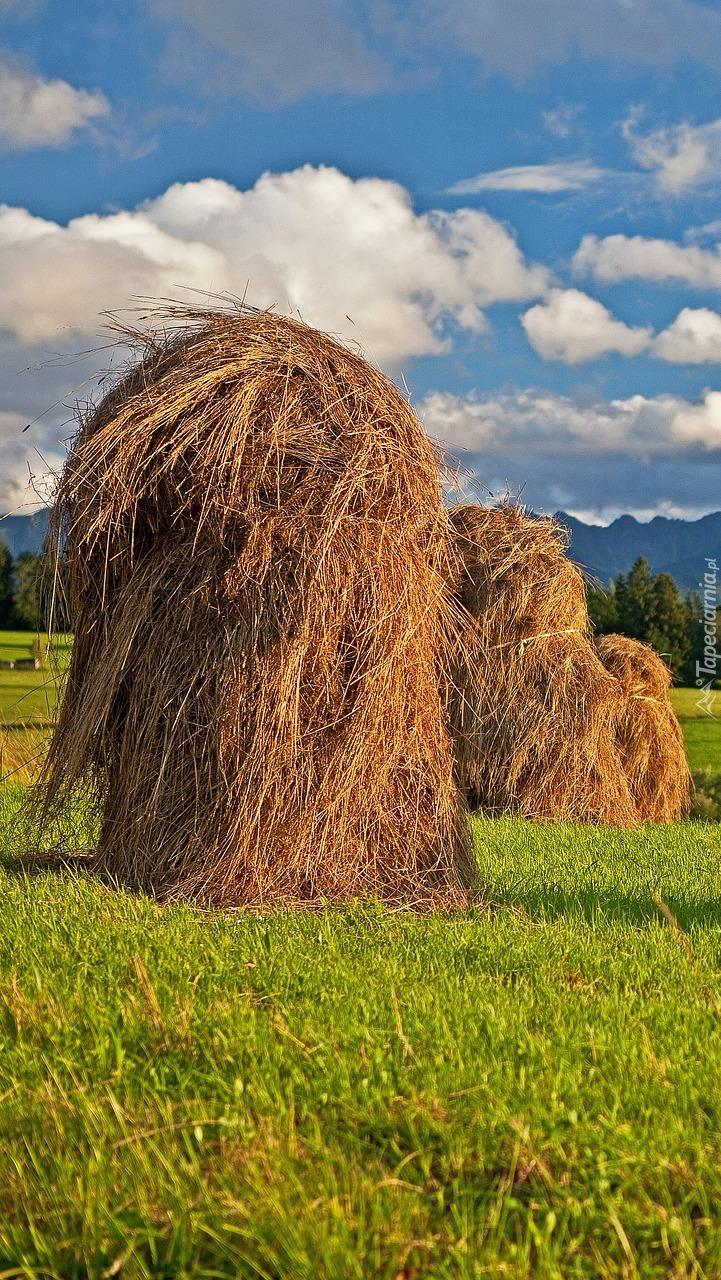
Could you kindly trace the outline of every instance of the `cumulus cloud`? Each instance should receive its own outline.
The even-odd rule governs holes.
[[[448,194],[475,194],[487,190],[501,190],[552,194],[572,190],[580,190],[598,181],[603,175],[603,170],[585,160],[549,162],[543,164],[513,167],[479,174],[472,178],[459,181],[448,188]]]
[[[697,309],[683,308],[673,323],[656,338],[653,345],[653,353],[660,359],[674,363],[721,363],[721,315],[709,309],[703,308]]]
[[[240,92],[286,104],[306,95],[339,92],[362,95],[387,86],[391,77],[390,68],[369,46],[358,24],[364,5],[356,6],[352,13],[345,0],[306,0],[301,7],[293,0],[242,0],[205,0],[201,6],[194,0],[150,0],[151,9],[159,16],[175,20],[163,65],[170,78],[187,83],[190,78],[209,93]]]
[[[721,237],[721,220],[717,219],[703,225],[688,227],[684,233],[684,242],[692,244],[702,242],[709,239],[718,242]]]
[[[629,357],[645,353],[671,363],[721,363],[721,315],[709,309],[684,308],[670,325],[655,337],[650,327],[632,327],[615,318],[602,303],[575,289],[553,289],[545,300],[530,309],[520,318],[531,346],[543,359],[560,361],[568,365],[580,364],[613,352]]]
[[[621,456],[645,461],[674,457],[684,453],[721,455],[721,391],[706,390],[699,403],[668,394],[650,398],[641,395],[587,404],[549,390],[527,389],[501,394],[486,399],[443,392],[429,394],[418,407],[428,431],[454,448],[461,448],[489,459],[503,460],[526,453],[548,458]]]
[[[91,92],[73,87],[62,79],[46,79],[24,67],[0,59],[0,147],[15,149],[62,146],[70,141],[77,132],[87,127],[94,121],[109,115],[111,106],[100,91]]]
[[[629,326],[614,318],[609,310],[598,301],[575,289],[551,290],[549,300],[533,307],[522,316],[522,323],[532,347],[546,360],[557,360],[572,365],[595,359],[610,352],[617,352],[626,356],[636,355],[648,348],[652,337],[650,329]]]
[[[528,264],[507,228],[484,212],[470,209],[416,215],[406,190],[394,182],[372,178],[353,181],[335,169],[303,167],[287,174],[265,174],[246,192],[214,179],[172,186],[164,194],[132,211],[79,217],[64,227],[15,208],[0,208],[0,326],[25,342],[55,341],[60,330],[82,333],[96,332],[100,310],[126,305],[132,296],[183,296],[182,287],[244,295],[255,305],[298,310],[308,322],[360,341],[377,361],[388,364],[446,349],[448,325],[479,333],[485,326],[483,308],[497,301],[528,301],[546,291],[548,276],[544,268]]]
[[[700,288],[721,287],[721,243],[708,250],[694,244],[681,245],[669,240],[617,234],[605,238],[589,235],[584,236],[573,258],[573,268],[580,274],[588,273],[604,283],[632,279],[655,281],[678,280]]]
[[[209,288],[223,264],[202,244],[184,244],[163,233],[145,214],[118,214],[103,218],[93,215],[74,220],[65,228],[16,208],[0,207],[0,329],[28,344],[57,341],[61,333],[86,334],[97,331],[99,312],[110,303],[126,304],[132,296],[151,292],[166,293],[173,283]]]
[[[0,386],[2,390],[2,404],[0,412],[0,513],[17,509],[28,510],[47,504],[54,488],[55,477],[66,456],[65,442],[75,433],[74,407],[78,401],[85,403],[98,387],[99,364],[104,364],[108,358],[91,351],[82,356],[48,359],[47,350],[20,344],[6,336],[0,344]]]
[[[560,507],[585,519],[607,521],[626,511],[647,519],[656,513],[673,514],[690,520],[717,508],[721,487],[721,392],[706,391],[698,403],[677,396],[635,397],[609,401],[591,397],[588,392],[572,397],[541,389],[521,389],[485,396],[455,396],[448,393],[432,393],[418,406],[428,430],[462,455],[484,485],[497,493],[522,491],[524,500],[538,510],[553,512]]]
[[[659,190],[666,195],[683,195],[690,189],[704,184],[721,176],[721,119],[699,126],[685,122],[671,127],[656,129],[644,134],[638,132],[639,113],[635,112],[623,123],[623,131],[633,157],[642,168],[653,171]]]

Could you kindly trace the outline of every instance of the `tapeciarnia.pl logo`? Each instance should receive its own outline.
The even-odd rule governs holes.
[[[700,586],[702,590],[702,618],[704,629],[704,639],[703,662],[696,661],[696,686],[702,691],[695,705],[706,714],[715,716],[713,708],[715,696],[712,686],[718,673],[719,660],[718,643],[718,617],[717,613],[718,595],[718,567],[716,559],[706,557],[707,568]]]

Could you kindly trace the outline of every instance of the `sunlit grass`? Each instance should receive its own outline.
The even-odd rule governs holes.
[[[629,833],[504,821],[474,824],[484,896],[478,906],[460,916],[420,918],[366,904],[315,914],[209,914],[181,905],[163,907],[72,870],[26,876],[8,851],[0,885],[0,1266],[37,1277],[393,1277],[707,1275],[721,1274],[721,1035],[721,827],[690,823]],[[18,849],[18,792],[5,787],[1,820],[5,850]],[[676,914],[683,936],[663,918],[659,902]]]

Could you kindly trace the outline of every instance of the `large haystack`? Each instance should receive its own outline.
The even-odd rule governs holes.
[[[452,891],[472,880],[466,816],[453,779],[453,749],[438,691],[448,664],[452,606],[447,586],[452,548],[441,497],[439,459],[405,400],[385,377],[334,340],[297,322],[268,313],[186,313],[183,329],[160,341],[136,333],[122,336],[140,344],[138,361],[83,423],[61,482],[55,515],[64,532],[76,637],[67,685],[41,788],[47,815],[77,786],[90,782],[98,797],[102,825],[96,863],[111,875],[162,896],[188,895],[212,905],[320,901],[371,893],[399,901]]]
[[[668,666],[649,645],[619,635],[608,635],[597,638],[596,649],[603,666],[622,684],[626,702],[617,727],[617,739],[624,770],[629,780],[640,821],[665,822],[677,820],[688,810],[690,802],[689,789],[690,780],[682,731],[669,698],[672,677]]]
[[[615,728],[623,697],[619,684],[605,669],[593,649],[582,574],[566,557],[564,531],[552,521],[535,518],[518,505],[508,503],[490,509],[475,505],[458,506],[450,514],[463,564],[457,595],[471,616],[465,635],[465,656],[455,676],[451,705],[457,747],[458,777],[473,806],[489,813],[515,812],[534,819],[591,821],[630,826],[635,820],[634,805],[617,750]]]

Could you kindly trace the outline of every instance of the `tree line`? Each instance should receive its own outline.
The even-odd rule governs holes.
[[[589,613],[596,634],[620,634],[649,643],[667,661],[677,682],[691,686],[696,684],[696,661],[703,665],[705,629],[701,594],[688,591],[682,600],[675,579],[667,573],[654,574],[644,557],[639,557],[627,575],[619,574],[607,590],[592,584],[587,587]],[[721,636],[721,617],[717,633]]]
[[[43,560],[41,556],[28,551],[22,553],[14,560],[6,544],[0,542],[0,629],[12,629],[34,631],[40,630],[44,627],[42,603]]]

